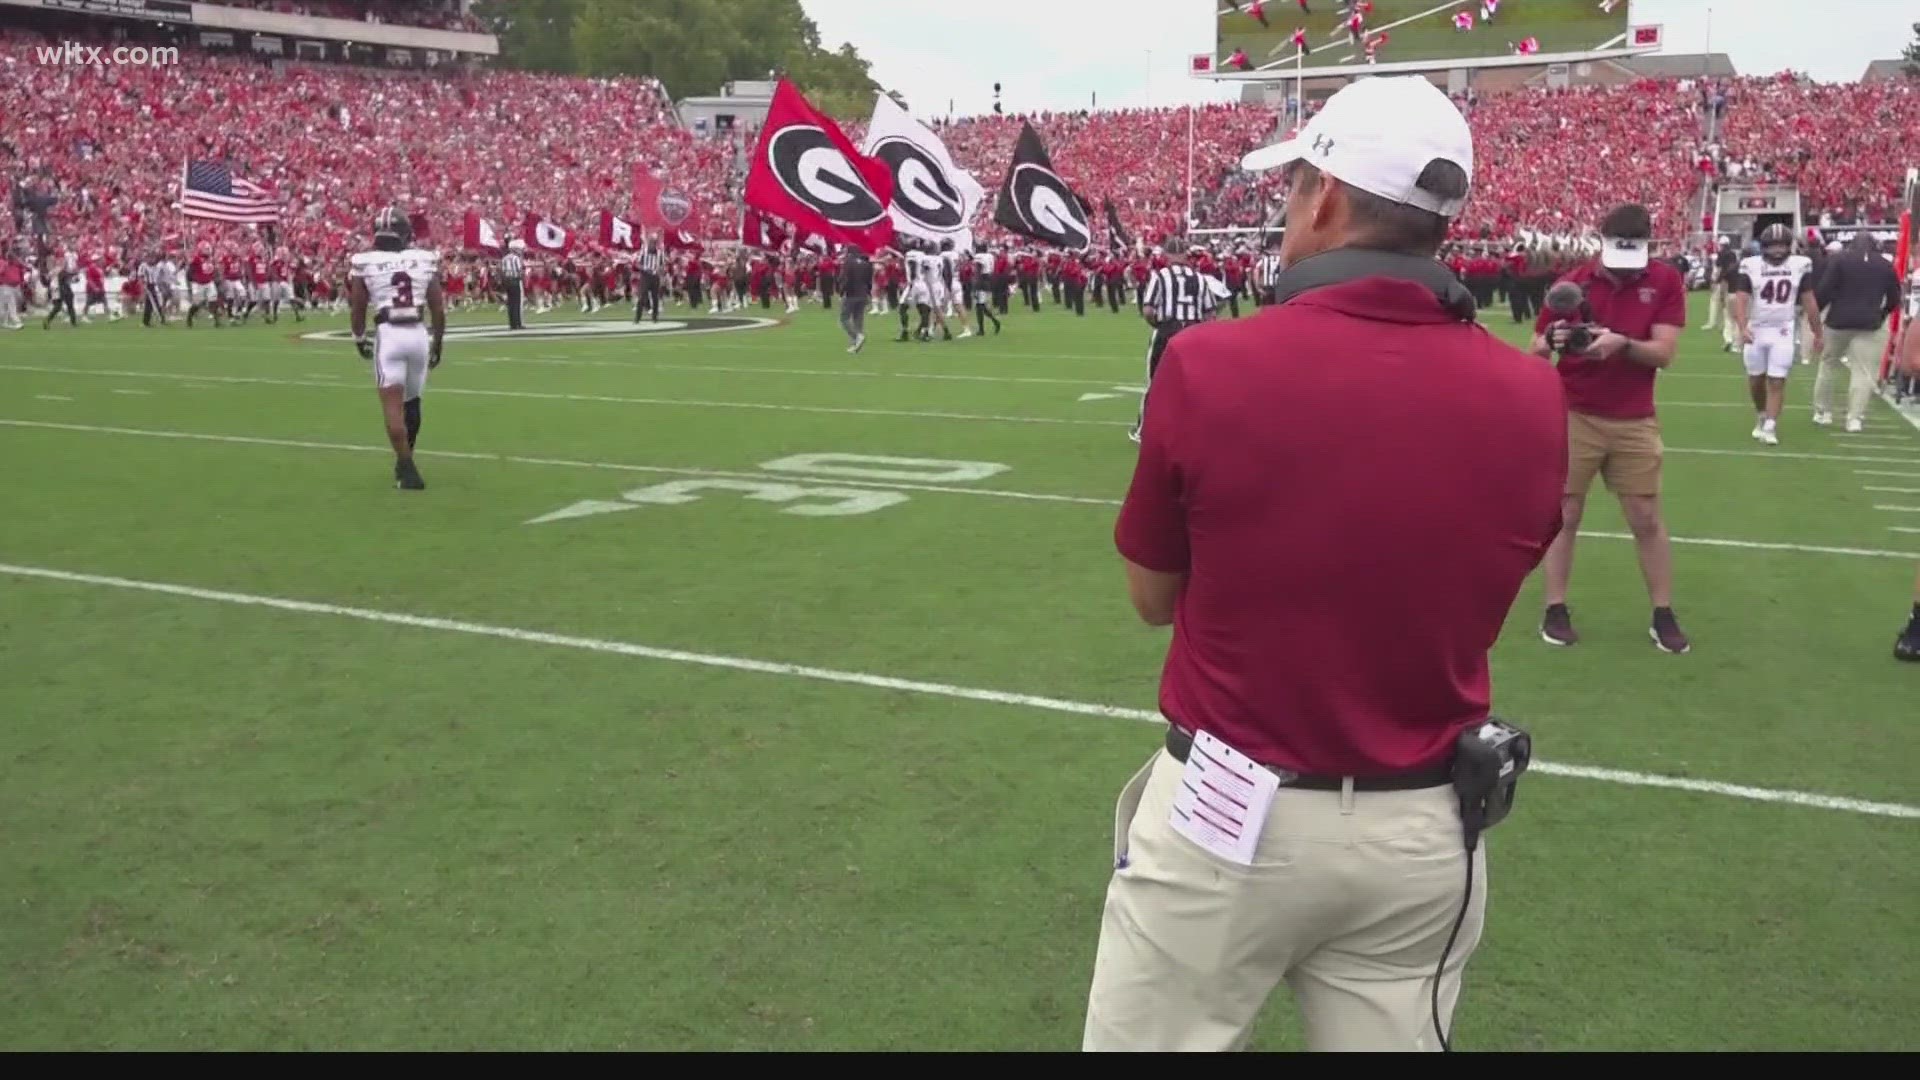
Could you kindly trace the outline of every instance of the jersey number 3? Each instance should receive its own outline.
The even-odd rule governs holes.
[[[413,284],[409,275],[404,272],[395,272],[390,279],[390,283],[394,291],[393,304],[399,307],[414,307]]]

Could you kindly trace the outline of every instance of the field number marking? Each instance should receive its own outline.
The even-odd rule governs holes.
[[[909,495],[902,491],[793,483],[785,478],[690,478],[639,487],[622,493],[617,500],[585,500],[524,522],[533,525],[633,510],[643,505],[682,505],[698,501],[708,492],[731,492],[755,501],[782,505],[779,512],[807,517],[842,517],[868,514],[909,501]],[[813,453],[788,456],[760,464],[762,469],[794,478],[833,477],[871,483],[955,483],[983,480],[1007,471],[1009,466],[998,463],[835,453]]]

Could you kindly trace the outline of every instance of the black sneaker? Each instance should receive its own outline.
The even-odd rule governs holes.
[[[1670,654],[1684,654],[1690,651],[1690,641],[1681,629],[1671,608],[1658,608],[1654,611],[1649,633],[1651,638],[1659,649]]]
[[[1910,622],[1895,644],[1894,655],[1896,659],[1904,661],[1920,661],[1920,618]]]
[[[1572,624],[1569,610],[1566,604],[1552,604],[1545,609],[1540,627],[1540,634],[1543,640],[1550,645],[1561,647],[1572,646],[1578,642],[1579,637]]]
[[[396,463],[395,473],[396,487],[405,490],[424,490],[426,486],[416,467],[411,461]]]

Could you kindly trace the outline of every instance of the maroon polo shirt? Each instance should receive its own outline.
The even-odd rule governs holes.
[[[1187,328],[1170,343],[1152,382],[1136,469],[1116,527],[1116,546],[1126,559],[1152,570],[1187,573],[1159,690],[1162,713],[1185,728],[1207,731],[1262,762],[1310,774],[1377,775],[1442,763],[1460,730],[1482,721],[1491,709],[1488,655],[1517,592],[1556,534],[1566,469],[1567,420],[1560,380],[1549,363],[1504,344],[1477,324],[1458,322],[1422,284],[1376,277],[1315,289],[1248,319]]]
[[[1633,340],[1649,341],[1654,324],[1686,327],[1686,290],[1679,271],[1665,262],[1653,261],[1642,271],[1618,273],[1603,268],[1597,260],[1569,271],[1560,280],[1581,286],[1596,322]],[[1655,416],[1655,369],[1619,355],[1600,360],[1570,355],[1557,362],[1570,410],[1606,419],[1642,419]],[[1538,334],[1559,317],[1543,308],[1535,324]]]

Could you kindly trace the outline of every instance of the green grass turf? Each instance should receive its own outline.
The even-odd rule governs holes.
[[[1482,23],[1479,0],[1461,0],[1447,7],[1446,0],[1378,0],[1366,23],[1370,34],[1386,29],[1391,40],[1379,56],[1383,63],[1511,56],[1510,44],[1531,36],[1539,37],[1543,54],[1591,50],[1627,32],[1627,5],[1617,6],[1612,13],[1603,13],[1595,0],[1506,0],[1493,24]],[[1241,10],[1218,15],[1216,62],[1222,62],[1242,47],[1256,68],[1285,57],[1285,71],[1294,70],[1292,32],[1304,23],[1312,51],[1305,59],[1306,69],[1363,62],[1359,49],[1350,44],[1335,0],[1312,0],[1312,15],[1303,15],[1293,0],[1267,0],[1268,29]],[[1477,20],[1472,32],[1459,32],[1451,24],[1454,13],[1469,10]],[[1220,1],[1214,9],[1223,13],[1228,4]]]
[[[0,705],[8,723],[0,785],[0,1048],[1077,1048],[1118,787],[1158,740],[1152,725],[0,574]],[[565,465],[423,455],[427,493],[393,492],[365,367],[346,344],[295,341],[299,327],[146,331],[126,324],[0,335],[0,419],[369,447],[372,453],[0,425],[0,561],[1150,709],[1166,636],[1131,619],[1111,545],[1113,507],[927,491],[865,516],[804,517],[733,494],[533,526],[529,518],[678,478],[617,465],[747,472],[784,454],[838,452],[1005,463],[1008,471],[968,487],[1116,500],[1129,474],[1134,397],[1078,398],[1138,383],[1145,330],[1133,315],[1012,314],[1001,337],[925,346],[876,341],[850,357],[830,317],[810,308],[787,327],[703,337],[455,343],[429,387],[422,449],[571,460]],[[1920,516],[1872,509],[1920,501],[1863,487],[1920,487],[1920,436],[1878,403],[1867,444],[1807,423],[1808,367],[1797,371],[1779,452],[1758,452],[1734,359],[1694,330],[1663,389],[1670,519],[1678,536],[1857,549],[1889,555],[1678,545],[1678,609],[1697,646],[1686,658],[1654,651],[1630,543],[1583,541],[1572,596],[1584,644],[1552,651],[1537,640],[1538,580],[1524,593],[1495,657],[1499,708],[1531,727],[1546,760],[1920,804],[1913,704],[1920,672],[1888,657],[1920,550]],[[1920,895],[1920,821],[1540,775],[1493,837],[1489,939],[1470,967],[1456,1038],[1469,1049],[1920,1048],[1914,895]],[[1266,1049],[1299,1045],[1284,995],[1257,1037]],[[1603,494],[1586,527],[1624,531]]]

